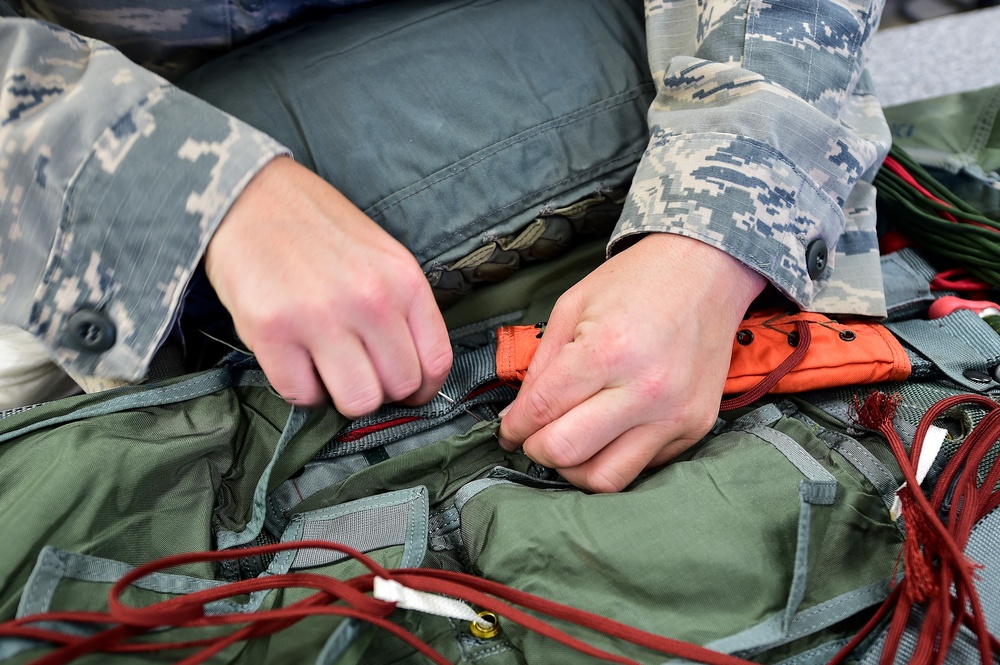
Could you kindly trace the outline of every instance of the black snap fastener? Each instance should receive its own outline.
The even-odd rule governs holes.
[[[990,369],[990,373],[994,381],[1000,382],[1000,363]]]
[[[754,336],[752,332],[748,330],[739,330],[736,336],[736,339],[739,344],[745,346],[750,344],[754,341]]]
[[[799,333],[796,331],[788,334],[787,339],[788,344],[793,347],[798,347],[800,339]]]
[[[239,6],[246,11],[252,13],[256,13],[263,7],[264,1],[262,0],[238,0]]]
[[[852,341],[856,338],[856,334],[852,331],[847,330],[839,332],[840,339],[846,342]]]
[[[817,279],[822,275],[826,268],[828,261],[828,248],[826,242],[822,239],[818,239],[810,243],[807,249],[806,255],[806,259],[808,274],[811,279]]]
[[[68,329],[67,343],[74,348],[82,351],[97,352],[107,351],[113,347],[116,340],[116,330],[114,325],[107,316],[100,312],[89,309],[81,309],[69,317],[67,324]]]
[[[978,383],[990,383],[992,380],[991,376],[986,372],[974,369],[968,369],[963,372],[963,376],[970,381]]]

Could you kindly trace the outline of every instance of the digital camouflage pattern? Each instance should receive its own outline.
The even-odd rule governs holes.
[[[140,380],[153,353],[169,329],[187,283],[219,221],[235,197],[260,168],[283,149],[269,137],[177,89],[159,77],[131,63],[117,50],[47,23],[18,19],[0,19],[0,60],[3,78],[0,99],[0,212],[4,232],[0,239],[0,304],[4,321],[20,326],[40,339],[60,362],[78,376],[95,375]],[[67,319],[82,308],[98,312],[115,325],[117,342],[103,353],[78,350],[67,338]]]
[[[317,6],[336,7],[360,2],[137,0],[29,0],[13,4],[31,19],[0,19],[0,317],[35,334],[72,373],[140,380],[151,357],[174,320],[186,284],[222,216],[250,178],[283,148],[265,135],[178,90],[148,70],[174,77],[215,53],[225,51]],[[651,139],[608,249],[613,252],[627,235],[663,230],[701,239],[748,263],[804,308],[827,312],[883,315],[884,307],[874,227],[874,192],[868,182],[888,147],[890,135],[863,73],[864,47],[877,25],[882,0],[675,0],[646,0],[649,59],[658,93],[650,112]],[[83,307],[110,317],[118,332],[114,347],[102,353],[79,351],[67,341],[66,319]],[[808,276],[805,250],[818,237],[831,247],[831,263],[817,281]],[[137,66],[115,49],[79,34],[106,40],[149,69]]]
[[[646,1],[649,58],[657,94],[649,113],[651,141],[640,164],[610,249],[629,234],[668,231],[699,239],[727,252],[767,277],[775,286],[803,308],[815,311],[885,316],[874,220],[874,190],[869,183],[888,150],[891,136],[863,68],[866,44],[877,27],[883,0],[677,0]],[[831,250],[826,271],[811,280],[806,261],[807,247],[822,238]]]

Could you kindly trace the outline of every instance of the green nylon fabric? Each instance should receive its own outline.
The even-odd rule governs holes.
[[[43,429],[0,444],[0,524],[7,535],[0,563],[0,621],[12,618],[22,588],[43,544],[134,564],[171,553],[210,549],[214,527],[240,531],[249,519],[254,488],[271,457],[290,408],[259,381],[259,387],[227,388],[191,400],[106,414]],[[274,484],[288,477],[315,453],[347,420],[332,411],[311,418],[271,475]],[[60,414],[114,399],[119,394],[140,394],[142,389],[129,389],[57,401],[0,421],[0,433],[16,431]],[[163,384],[167,388],[198,380],[188,377]],[[206,568],[195,568],[192,573],[207,574]]]
[[[746,630],[785,611],[794,564],[800,511],[798,488],[804,475],[772,444],[746,432],[729,432],[702,443],[681,461],[649,475],[622,495],[594,496],[572,489],[554,491],[513,484],[495,485],[471,497],[461,510],[461,546],[427,555],[424,564],[467,569],[532,592],[665,635],[704,643]],[[248,522],[254,488],[273,451],[289,408],[264,385],[225,388],[186,401],[110,414],[36,431],[0,444],[0,524],[10,544],[0,566],[0,604],[3,619],[10,618],[42,544],[134,564],[172,553],[212,547],[214,530],[240,528]],[[814,429],[786,416],[773,426],[798,441],[839,483],[834,505],[811,505],[807,584],[798,612],[891,576],[901,541],[880,496]],[[389,491],[423,485],[428,489],[431,515],[453,508],[456,491],[500,465],[529,473],[531,464],[523,455],[503,453],[495,444],[495,423],[484,423],[467,432],[369,467],[316,494],[294,510],[299,513]],[[582,658],[504,621],[504,637],[486,642],[472,639],[461,623],[399,611],[394,616],[454,662],[527,663],[584,662]],[[213,659],[212,663],[313,662],[338,620],[315,617],[272,637],[230,648]],[[345,422],[334,412],[314,415],[285,450],[268,485],[275,487],[328,441]],[[102,609],[108,583],[62,580],[51,596],[50,609]],[[376,631],[367,649],[350,652],[339,662],[378,663],[426,662],[400,642]],[[0,422],[4,433],[38,422],[67,406],[59,401]],[[624,651],[645,663],[661,663],[665,658],[572,630],[605,648]],[[82,662],[105,663],[173,662],[174,656],[93,656]],[[359,565],[345,561],[311,570],[343,579],[360,572]],[[262,607],[284,606],[306,592],[269,593]],[[387,566],[398,565],[402,548],[388,547],[373,554]],[[217,572],[196,566],[173,573],[211,579]],[[140,590],[128,595],[129,602],[150,602],[164,595]],[[13,658],[18,664],[40,654],[35,649]],[[837,631],[825,631],[822,640],[837,637]],[[186,635],[172,634],[153,639],[180,639]],[[796,653],[795,642],[778,651]],[[80,402],[100,403],[90,395]]]
[[[923,165],[935,167],[955,173],[963,169],[979,174],[1000,170],[1000,125],[996,121],[1000,111],[1000,85],[983,89],[922,100],[885,109],[886,117],[892,131],[894,144],[903,148]]]

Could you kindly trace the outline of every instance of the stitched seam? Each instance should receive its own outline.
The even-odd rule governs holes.
[[[527,200],[554,189],[564,184],[583,178],[612,164],[631,160],[634,156],[642,154],[646,149],[642,148],[608,160],[580,173],[528,194],[514,201],[479,217],[471,223],[459,229],[429,246],[420,253],[424,254],[431,251],[457,235],[461,235],[484,220],[504,211]]]
[[[1,442],[42,429],[47,427],[75,422],[87,418],[109,415],[133,409],[151,406],[161,406],[212,393],[228,386],[222,385],[207,393],[194,388],[203,383],[212,381],[217,377],[213,375],[197,379],[183,385],[157,389],[160,392],[156,395],[157,401],[151,402],[144,399],[131,404],[115,407],[108,410],[95,409],[99,406],[107,406],[108,402],[101,405],[92,405],[78,412],[68,419],[65,415],[51,418],[25,426],[15,431],[4,433],[0,438]],[[110,399],[109,401],[124,400],[125,397],[137,397],[143,395],[143,391]]]
[[[797,613],[794,617],[792,621],[807,620],[816,614],[823,614],[830,610],[853,600],[857,597],[866,595],[872,593],[873,589],[869,587],[850,592],[840,597],[834,603],[820,605]],[[850,615],[842,610],[838,613],[831,614],[835,622]]]

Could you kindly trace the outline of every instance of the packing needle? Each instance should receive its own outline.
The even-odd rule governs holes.
[[[436,393],[450,404],[454,405],[458,405],[457,401],[440,390]],[[485,420],[467,408],[463,408],[464,412],[472,417],[477,421],[482,422]]]

